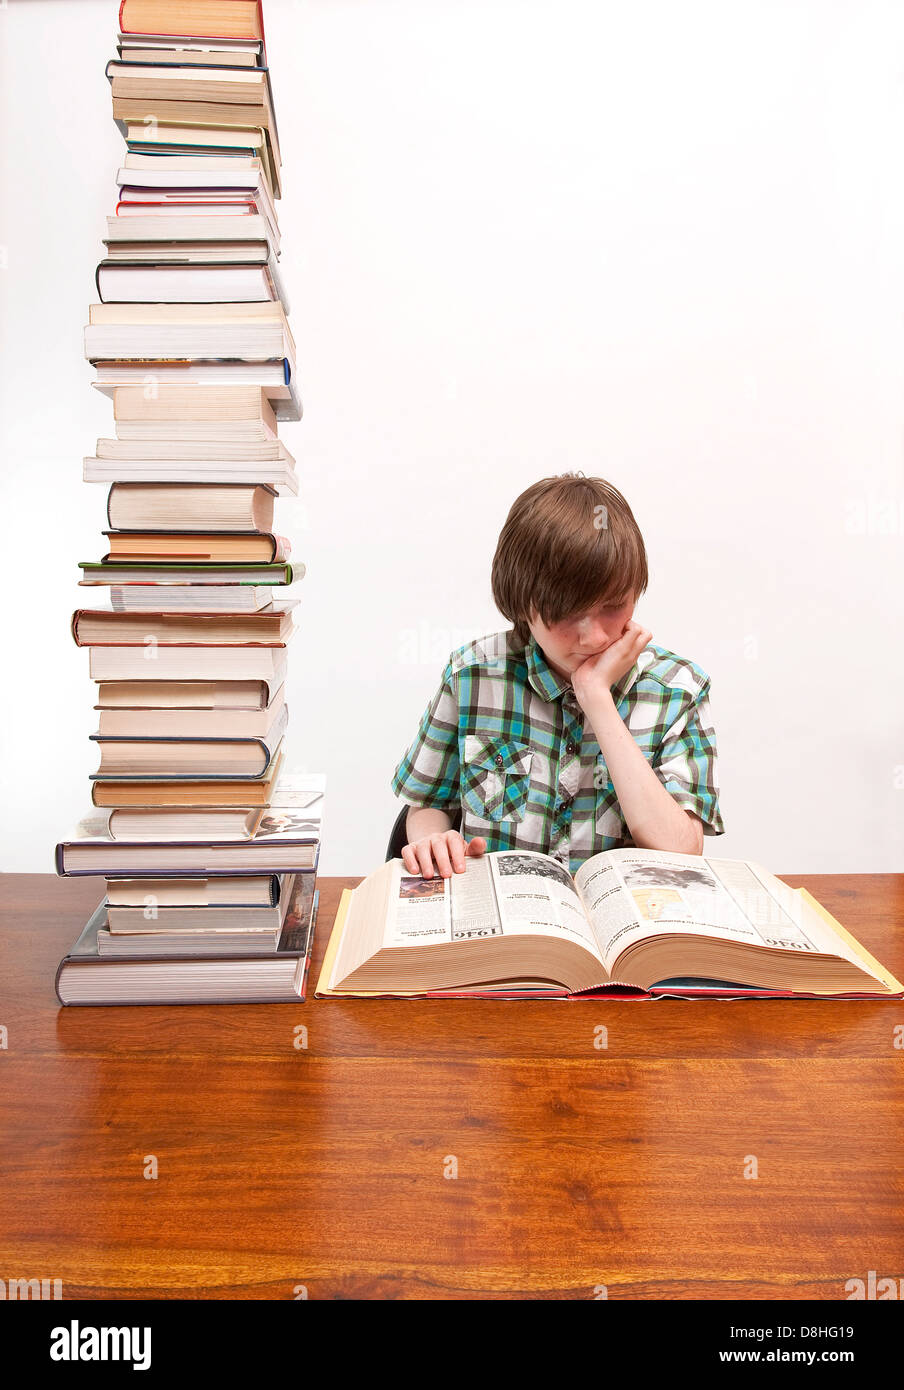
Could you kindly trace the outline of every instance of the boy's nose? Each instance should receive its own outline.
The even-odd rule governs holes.
[[[578,630],[579,642],[583,649],[595,651],[608,644],[608,636],[604,627],[601,622],[590,619],[583,619],[579,625]]]

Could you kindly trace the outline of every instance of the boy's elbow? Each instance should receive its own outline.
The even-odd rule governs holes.
[[[659,836],[647,836],[642,833],[633,833],[632,844],[638,849],[653,849],[667,852],[694,855],[702,855],[704,841],[703,822],[695,813],[684,811],[684,824],[678,823],[674,829],[670,829]]]
[[[694,813],[687,811],[685,814],[689,823],[691,847],[684,852],[691,854],[702,855],[704,843],[704,832],[702,819]]]

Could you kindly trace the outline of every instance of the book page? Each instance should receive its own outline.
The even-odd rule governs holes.
[[[396,948],[426,945],[451,940],[451,880],[440,877],[428,878],[408,873],[402,861],[397,859],[394,863],[382,941],[382,947]]]
[[[579,943],[601,960],[596,936],[588,920],[572,879],[558,861],[543,853],[524,851],[499,851],[488,856],[503,925],[507,934],[539,934],[569,938]]]
[[[408,949],[445,943],[472,936],[502,934],[490,873],[484,859],[467,858],[465,872],[446,879],[439,876],[427,879],[408,873],[401,858],[388,861],[353,890],[360,898],[354,903],[356,927],[354,933],[344,929],[336,938],[344,897],[325,959],[333,959],[328,977],[322,973],[319,987],[337,988],[350,974],[384,948]]]
[[[529,934],[570,937],[598,956],[597,944],[569,874],[553,858],[539,853],[504,851],[466,858],[466,870],[446,878],[423,879],[400,870],[391,892],[383,944],[387,947],[404,947],[493,936]]]
[[[748,945],[816,954],[828,953],[847,954],[842,942],[826,931],[818,917],[796,893],[757,865],[738,860],[713,860],[662,851],[626,849],[595,857],[580,867],[574,878],[596,935],[607,972],[620,952],[636,941],[662,933],[678,932],[741,942]]]

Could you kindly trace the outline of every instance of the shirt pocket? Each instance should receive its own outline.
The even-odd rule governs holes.
[[[490,821],[519,820],[524,818],[530,787],[530,773],[533,753],[528,744],[490,735],[465,733],[461,766],[461,799],[474,816]]]
[[[595,798],[594,815],[596,835],[609,840],[621,840],[627,832],[627,827],[621,812],[616,790],[611,780],[604,756],[599,753],[594,769],[594,780]]]

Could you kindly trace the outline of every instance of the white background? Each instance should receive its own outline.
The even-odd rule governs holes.
[[[606,477],[627,496],[646,539],[652,581],[635,614],[661,643],[710,673],[726,835],[706,842],[707,852],[757,859],[777,873],[901,871],[904,782],[902,615],[902,327],[904,8],[877,0],[622,4],[568,0],[264,0],[268,50],[284,160],[280,226],[305,418],[280,430],[299,464],[303,498],[279,502],[276,519],[307,567],[290,661],[291,763],[329,775],[322,874],[365,874],[380,864],[397,806],[388,784],[453,647],[508,625],[493,607],[488,578],[497,536],[514,497],[536,479],[573,468]],[[95,720],[87,655],[68,634],[80,560],[101,557],[105,489],[81,482],[82,457],[113,432],[110,400],[93,389],[81,338],[122,153],[103,65],[115,52],[116,0],[12,0],[0,9],[3,56],[2,194],[3,670],[3,869],[51,872],[53,846],[87,809]]]

